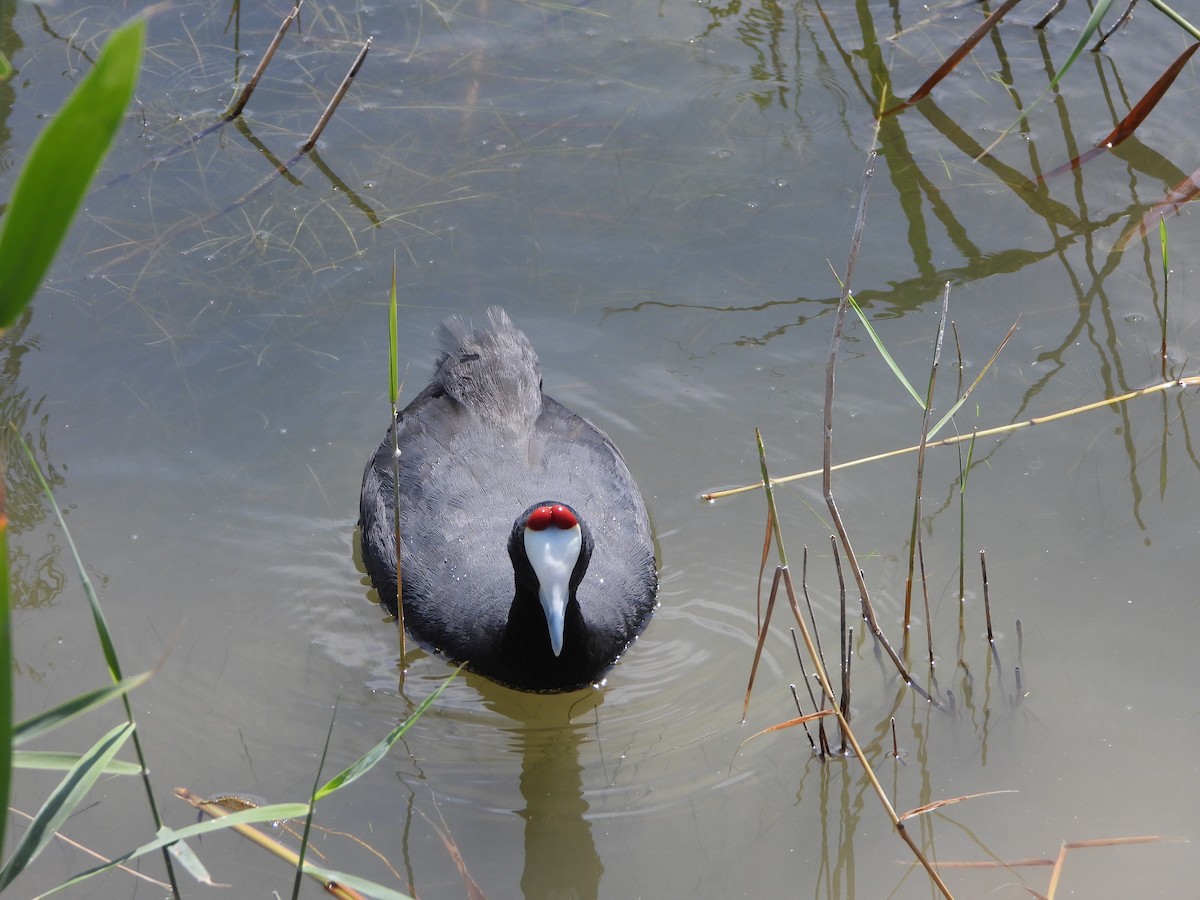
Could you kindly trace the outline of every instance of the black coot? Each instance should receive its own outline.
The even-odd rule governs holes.
[[[654,609],[657,580],[651,535],[644,503],[620,452],[602,431],[543,393],[537,356],[524,333],[515,327],[502,308],[488,310],[488,326],[477,330],[456,316],[439,327],[441,350],[431,383],[401,412],[398,427],[404,623],[422,644],[496,681],[525,691],[565,691],[595,682],[645,626]],[[396,585],[393,498],[393,438],[390,431],[365,469],[360,505],[362,548],[366,569],[384,604],[395,614]]]

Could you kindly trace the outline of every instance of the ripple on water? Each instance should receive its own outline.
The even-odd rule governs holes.
[[[469,672],[452,681],[431,708],[403,739],[420,779],[436,790],[440,801],[496,812],[527,808],[531,791],[581,799],[589,817],[641,816],[677,806],[698,790],[717,788],[757,776],[735,765],[738,746],[748,733],[737,721],[744,682],[731,685],[719,658],[726,651],[748,662],[753,651],[753,616],[716,601],[681,595],[682,576],[667,574],[660,589],[660,608],[646,631],[609,673],[603,687],[560,694],[530,694],[509,689]],[[403,688],[399,684],[394,626],[381,623],[367,631],[367,646],[377,655],[361,668],[365,688],[353,715],[378,718],[380,734],[422,702],[454,669],[435,655],[411,650]],[[351,638],[336,633],[344,627],[362,637],[361,625],[351,614],[326,621],[327,633],[321,640],[329,649],[344,648]],[[343,662],[354,657],[339,651]]]

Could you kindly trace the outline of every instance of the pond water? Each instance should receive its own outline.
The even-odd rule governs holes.
[[[1040,33],[1032,10],[1013,17],[926,100],[873,130],[875,110],[914,90],[979,21],[976,4],[467,1],[455,4],[307,3],[240,120],[195,142],[249,75],[288,5],[176,1],[154,11],[137,100],[42,292],[3,342],[5,415],[31,441],[104,604],[127,672],[162,666],[132,702],[169,825],[194,819],[172,788],[301,801],[312,787],[332,717],[326,777],[371,748],[452,671],[440,658],[415,653],[401,683],[396,631],[373,601],[354,547],[360,473],[387,427],[387,292],[396,260],[406,399],[426,383],[438,321],[503,304],[539,350],[547,391],[609,432],[643,489],[656,531],[661,609],[601,688],[557,697],[518,694],[469,675],[458,678],[379,767],[319,806],[315,844],[327,865],[431,898],[464,896],[469,875],[487,897],[934,897],[854,759],[817,760],[801,728],[749,737],[796,714],[789,685],[804,682],[782,605],[772,621],[746,724],[741,709],[756,639],[755,607],[766,515],[761,491],[702,505],[699,493],[759,478],[754,428],[762,428],[773,475],[820,468],[826,358],[869,154],[878,148],[854,293],[902,371],[924,392],[946,282],[954,327],[940,361],[934,417],[940,418],[1016,323],[1011,340],[955,417],[959,434],[1048,414],[1161,382],[1161,317],[1167,305],[1168,378],[1193,373],[1199,229],[1191,215],[1168,219],[1172,281],[1164,298],[1158,237],[1121,236],[1196,167],[1194,61],[1133,138],[1076,171],[1028,184],[1103,137],[1187,43],[1183,32],[1147,8],[1098,55],[1088,54],[992,156],[973,161],[1065,62],[1086,14],[1079,3]],[[1200,791],[1197,516],[1200,505],[1194,391],[1176,390],[976,442],[961,507],[959,452],[929,451],[920,524],[937,679],[930,682],[920,591],[908,660],[941,709],[906,687],[852,614],[853,727],[896,810],[989,791],[908,821],[916,843],[938,861],[1053,859],[1064,842],[1158,834],[1160,841],[1071,850],[1058,896],[1183,896],[1194,889]],[[27,716],[105,680],[79,579],[52,514],[10,449],[18,715]],[[1,3],[0,46],[18,71],[0,90],[0,197],[46,118],[93,62],[106,33],[141,5]],[[832,485],[885,633],[900,646],[917,462],[911,454],[837,473]],[[917,443],[922,413],[851,316],[838,362],[833,453],[840,462]],[[808,584],[829,658],[839,615],[829,516],[817,477],[778,488],[780,518],[794,572],[809,547]],[[125,851],[153,832],[139,783],[108,779],[63,833],[103,854]],[[290,892],[288,868],[223,834],[197,845],[215,877],[249,898]],[[955,896],[1023,897],[1049,890],[1047,866],[944,870]],[[285,177],[269,176],[303,141],[368,35],[373,49],[315,150]],[[11,890],[31,897],[93,861],[57,844]],[[163,889],[114,872],[66,892],[72,897],[165,896]],[[99,715],[57,734],[54,748],[84,748],[110,724]],[[21,774],[13,805],[32,812],[55,779]],[[986,550],[996,655],[986,644],[978,552]],[[960,537],[966,562],[963,646],[959,646]]]

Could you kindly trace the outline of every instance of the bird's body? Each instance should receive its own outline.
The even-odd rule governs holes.
[[[451,318],[440,329],[442,349],[431,383],[401,412],[398,425],[401,562],[405,625],[422,644],[494,680],[522,690],[557,691],[579,688],[597,680],[644,627],[654,609],[657,580],[649,523],[642,498],[619,451],[602,431],[542,393],[536,353],[501,308],[489,309],[489,327],[474,331],[461,319]],[[390,430],[365,470],[359,510],[364,562],[383,603],[395,612],[394,441]],[[546,599],[555,576],[541,574],[539,557],[562,569],[558,600]],[[559,635],[556,644],[553,607],[557,609]]]

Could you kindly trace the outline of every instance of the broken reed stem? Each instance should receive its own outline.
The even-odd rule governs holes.
[[[846,586],[836,536],[830,536],[830,542],[838,581],[839,597],[839,628],[841,691],[840,707],[842,720],[849,721],[849,658],[852,647],[850,642],[846,611]],[[847,745],[844,729],[843,728],[839,752],[844,755]],[[813,622],[814,634],[820,633]]]
[[[345,76],[307,139],[301,147],[301,154],[306,153],[312,149],[350,87],[351,83],[360,69],[369,51],[373,38],[368,36],[350,69]]]
[[[905,599],[903,625],[903,654],[907,660],[908,655],[911,617],[911,605],[915,564],[921,538],[919,525],[922,507],[923,477],[926,444],[928,440],[929,426],[937,375],[944,339],[950,290],[950,283],[946,282],[943,293],[941,313],[939,320],[925,398],[921,426],[917,465],[914,505],[910,532],[908,569],[905,588]]]
[[[959,460],[959,542],[958,565],[959,628],[960,654],[965,629],[965,490],[973,456],[973,452],[975,444],[973,436],[968,448],[965,464],[963,459],[961,446],[957,447]]]
[[[803,657],[796,634],[796,628],[789,628],[790,633],[802,676],[810,701],[815,709],[819,711],[825,708],[824,702],[819,704],[812,688],[812,681],[809,677],[803,661]],[[831,753],[825,729],[825,721],[823,718],[817,721],[820,747],[818,751],[821,758],[827,758]],[[818,651],[820,654],[819,638],[814,625],[813,633],[817,640]],[[805,727],[807,733],[807,723]]]
[[[836,365],[848,306],[854,270],[863,234],[869,189],[874,172],[876,153],[873,149],[869,155],[863,175],[857,214],[842,292],[835,318],[826,368],[826,382],[823,415],[823,493],[841,545],[854,574],[863,613],[872,633],[888,655],[905,683],[941,709],[942,704],[916,683],[884,634],[878,623],[862,569],[858,561],[832,491],[832,463],[833,407]],[[768,489],[769,504],[773,513],[775,509],[773,491]],[[770,484],[766,475],[764,462],[762,486],[769,488]],[[876,122],[876,136],[880,126]]]
[[[801,704],[796,685],[791,683],[789,686],[797,710],[798,716],[804,717]],[[803,725],[807,739],[814,754],[818,752],[817,746],[808,727],[808,723],[806,720]]]
[[[927,576],[923,556],[923,542],[919,542],[918,546],[919,568],[921,583],[927,642],[927,654],[930,674],[935,670],[935,658],[932,643],[932,618],[929,600],[929,593]]]
[[[808,588],[807,579],[808,549],[805,544],[802,553],[801,589],[805,600],[805,604],[809,617],[809,624],[811,625],[817,651],[824,666],[825,663],[819,630],[816,623],[814,610]]]
[[[237,824],[230,826],[238,833],[284,860],[294,867],[300,864],[300,855],[249,824]],[[224,818],[231,813],[217,803],[206,800],[193,793],[188,788],[175,788],[176,795],[212,818]],[[326,881],[310,872],[305,872],[312,878],[322,884],[325,891],[341,900],[365,900],[362,894],[336,882]]]
[[[848,674],[848,657],[851,648],[847,638],[848,631],[846,611],[846,586],[836,536],[830,536],[830,542],[838,581],[839,601],[839,670],[841,678],[841,699],[839,703],[841,711],[841,719],[849,720],[848,709],[848,695],[849,691]],[[839,752],[845,754],[847,744],[843,728]],[[814,633],[819,633],[814,623]]]
[[[851,718],[851,673],[852,657],[851,653],[853,638],[853,628],[849,628],[845,641],[845,661],[842,672],[842,686],[841,707],[844,720],[848,723]],[[846,741],[843,733],[841,750],[844,754],[846,747]]]
[[[777,566],[769,596],[766,612],[758,633],[752,665],[744,698],[742,718],[742,724],[746,721],[751,694],[762,653],[781,578],[781,572]]]
[[[298,15],[303,0],[298,0],[294,8],[282,21],[274,37],[265,51],[258,65],[231,106],[221,117],[221,123],[228,122],[239,116],[244,108],[280,44],[283,38]]]
[[[982,574],[983,594],[986,622],[988,644],[994,644],[994,640],[990,602],[988,578],[986,566],[986,551],[980,550],[980,559]]]
[[[1136,390],[1117,396],[1052,414],[992,428],[979,430],[926,443],[927,448],[950,446],[981,438],[1010,433],[1032,426],[1045,424],[1082,413],[1120,404],[1135,398],[1162,392],[1174,387],[1187,388],[1200,386],[1200,375],[1169,380],[1146,388]],[[831,472],[879,461],[919,451],[921,446],[915,445],[828,466]],[[739,494],[762,489],[762,482],[757,482],[736,488],[704,492],[699,496],[702,501],[709,502]],[[772,479],[772,485],[780,485],[825,474],[823,468]]]
[[[965,469],[963,459],[961,446],[957,447],[959,467],[959,549],[958,582],[960,646],[965,624],[965,568],[963,564],[965,557],[965,488],[966,476],[970,466],[970,450],[968,454],[968,461]],[[951,321],[951,328],[955,343],[957,366],[957,379],[956,394],[961,396],[965,367],[962,350],[956,323]],[[973,442],[970,447],[973,451]]]

